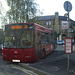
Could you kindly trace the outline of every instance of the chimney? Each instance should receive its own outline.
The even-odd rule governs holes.
[[[60,14],[57,12],[55,12],[55,16],[58,16]]]
[[[59,24],[59,13],[57,12],[55,12],[55,23],[54,27],[55,31],[59,34],[59,27],[60,29]]]
[[[64,16],[67,17],[68,17],[68,13],[65,13]]]

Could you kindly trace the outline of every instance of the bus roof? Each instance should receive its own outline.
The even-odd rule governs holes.
[[[51,33],[52,32],[51,28],[47,28],[38,24],[34,23],[36,29],[42,31],[46,32],[50,32]]]

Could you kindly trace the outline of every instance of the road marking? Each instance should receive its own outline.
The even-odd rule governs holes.
[[[25,73],[29,74],[30,75],[39,75],[37,74],[32,71],[26,69],[17,65],[13,65],[13,63],[11,66],[16,69],[18,69]]]

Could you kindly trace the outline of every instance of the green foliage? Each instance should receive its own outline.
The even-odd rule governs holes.
[[[7,0],[8,6],[10,6],[11,9],[7,12],[7,15],[9,19],[10,24],[12,22],[29,22],[30,19],[36,16],[36,13],[39,12],[40,13],[38,8],[37,10],[38,5],[33,1],[35,0]]]

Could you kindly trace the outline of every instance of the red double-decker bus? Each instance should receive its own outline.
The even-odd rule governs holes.
[[[42,58],[44,57],[53,51],[54,47],[52,41],[53,39],[52,34],[52,30],[37,24],[33,23],[13,23],[15,24],[11,24],[5,25],[5,39],[4,44],[2,50],[2,56],[3,60],[7,61],[18,62],[35,62],[38,58]]]

